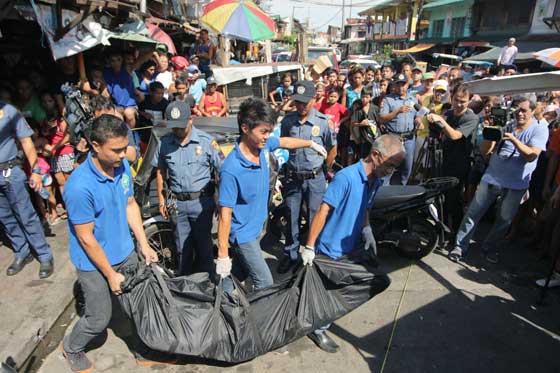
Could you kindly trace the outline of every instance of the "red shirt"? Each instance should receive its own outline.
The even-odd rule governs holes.
[[[553,134],[551,138],[549,143],[548,150],[555,154],[556,155],[560,155],[560,130],[556,130]],[[560,167],[557,171],[555,179],[557,185],[560,185]]]
[[[62,131],[63,119],[60,118],[56,120],[57,125],[56,127],[56,131],[53,130],[49,136],[45,136],[49,142],[49,145],[53,146],[63,139],[66,135],[66,132]],[[63,146],[55,151],[51,156],[60,156],[72,153],[75,151],[71,144],[68,143]]]
[[[319,111],[329,117],[330,121],[328,122],[331,127],[331,129],[338,133],[340,124],[340,119],[343,117],[348,115],[349,111],[346,107],[338,102],[333,105],[329,105],[328,102],[324,101]],[[332,120],[332,127],[330,122]]]

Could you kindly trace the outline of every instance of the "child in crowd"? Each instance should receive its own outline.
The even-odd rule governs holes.
[[[88,76],[88,80],[82,83],[81,88],[83,92],[87,94],[91,98],[101,95],[105,97],[111,97],[107,89],[107,86],[103,76],[103,71],[102,67],[94,65],[90,68]]]
[[[349,119],[349,110],[343,105],[338,102],[339,100],[341,89],[336,87],[331,87],[327,93],[327,98],[323,102],[319,110],[321,113],[325,114],[328,118],[328,122],[331,129],[334,133],[339,134],[340,126]]]
[[[331,68],[330,68],[326,70],[326,77],[327,85],[325,88],[325,97],[328,98],[329,90],[330,92],[331,88],[338,87],[337,79],[338,75],[337,71]]]
[[[345,90],[348,85],[347,82],[347,78],[345,74],[343,73],[339,73],[337,79],[337,83],[338,87],[344,90]],[[342,96],[341,99],[342,101]]]
[[[281,84],[279,87],[269,93],[269,97],[272,103],[273,107],[278,108],[283,105],[284,105],[290,95],[290,92],[293,92],[294,88],[292,84],[293,82],[291,73],[287,72],[282,75]]]
[[[165,88],[161,82],[155,81],[150,84],[150,93],[147,99],[139,104],[140,127],[150,127],[137,130],[140,139],[142,142],[141,147],[143,151],[145,146],[148,144],[151,134],[151,127],[163,119],[165,111],[170,101],[164,98]]]
[[[342,104],[346,106],[349,110],[353,107],[353,103],[361,97],[365,72],[363,68],[358,66],[351,70],[349,74],[350,87],[346,88],[346,93],[342,99]]]
[[[314,108],[319,111],[322,105],[325,100],[325,84],[320,82],[315,85],[316,89]]]
[[[189,93],[190,84],[188,80],[184,78],[180,77],[176,79],[175,84],[175,92],[173,95],[173,101],[179,101],[188,103],[191,110],[191,117],[197,117],[202,116],[200,112],[197,107],[194,97]]]
[[[228,111],[227,103],[225,97],[221,92],[217,91],[217,83],[214,77],[212,76],[207,79],[207,91],[203,95],[200,101],[198,109],[204,117],[228,117],[227,111]]]
[[[42,129],[43,135],[49,143],[44,146],[45,153],[50,156],[50,167],[57,183],[60,195],[62,195],[65,184],[74,168],[74,149],[70,143],[70,137],[67,124],[59,111],[53,94],[46,92],[41,95],[41,104],[47,114],[47,120],[43,122]]]
[[[149,89],[150,84],[154,81],[154,77],[156,72],[156,68],[157,64],[153,60],[149,60],[142,64],[139,71],[139,85],[138,89],[144,96],[146,100],[148,95],[149,97],[150,91],[150,87]]]
[[[351,153],[348,157],[348,164],[353,164],[368,154],[371,149],[371,142],[365,138],[361,129],[364,127],[368,127],[373,138],[377,137],[379,135],[377,126],[378,120],[379,108],[372,104],[373,92],[371,85],[363,87],[360,95],[360,99],[355,101],[354,106],[354,110],[350,122],[350,143]]]
[[[191,83],[190,89],[189,91],[195,100],[195,104],[199,105],[201,99],[203,94],[207,87],[207,83],[205,79],[200,78],[200,71],[196,65],[191,64],[188,68],[188,76],[187,74],[188,79]]]

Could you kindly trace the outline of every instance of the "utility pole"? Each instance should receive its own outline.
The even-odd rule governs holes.
[[[344,33],[345,9],[345,0],[343,0],[342,7],[342,9],[341,14],[342,12],[341,21],[341,40],[344,39]]]

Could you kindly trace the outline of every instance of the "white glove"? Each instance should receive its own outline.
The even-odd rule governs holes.
[[[304,265],[308,265],[311,266],[315,257],[315,255],[314,248],[307,246],[300,246],[300,250],[299,251]]]
[[[230,275],[232,267],[232,262],[230,257],[222,257],[224,258],[220,258],[216,259],[216,273],[222,277],[220,278],[224,278]]]
[[[311,143],[310,148],[314,150],[318,153],[324,158],[327,158],[327,152],[325,148],[321,145],[320,145],[313,141],[311,141]]]
[[[364,248],[366,251],[370,249],[372,250],[374,255],[377,256],[377,250],[376,241],[372,231],[372,229],[370,225],[368,225],[363,228],[362,233],[363,239],[365,243]]]

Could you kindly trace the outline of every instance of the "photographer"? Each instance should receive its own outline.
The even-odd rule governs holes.
[[[516,104],[515,119],[512,133],[504,133],[502,140],[497,143],[488,167],[479,185],[474,198],[458,230],[455,242],[455,247],[449,254],[449,258],[454,261],[460,260],[467,251],[470,239],[474,233],[476,225],[496,200],[501,196],[501,201],[494,225],[483,243],[482,247],[488,261],[494,263],[498,263],[498,244],[503,241],[505,235],[516,213],[522,198],[528,189],[532,173],[536,167],[537,159],[542,151],[546,149],[549,134],[546,126],[540,125],[534,116],[536,102],[522,96]]]
[[[447,192],[445,200],[445,208],[446,222],[456,232],[463,217],[463,190],[467,180],[470,163],[470,155],[472,151],[472,136],[478,124],[479,119],[468,106],[471,96],[470,90],[462,85],[458,85],[452,93],[452,109],[447,111],[443,116],[435,114],[428,114],[427,118],[432,128],[441,133],[443,156],[443,163],[441,172],[441,176],[449,176],[459,178],[459,184],[454,188]]]

